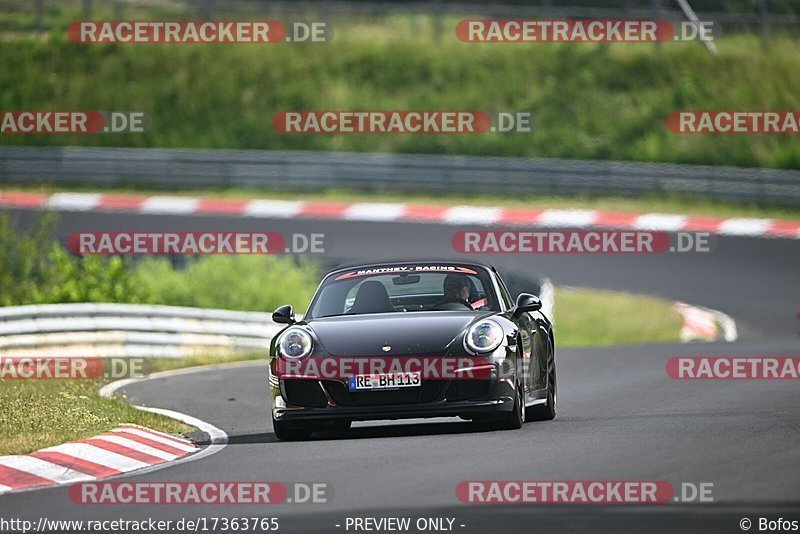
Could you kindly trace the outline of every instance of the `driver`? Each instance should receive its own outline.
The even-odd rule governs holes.
[[[469,301],[470,291],[469,283],[466,276],[461,274],[450,274],[445,277],[443,284],[443,296],[441,300],[434,305],[434,310],[444,304],[457,303],[470,308],[472,307]]]

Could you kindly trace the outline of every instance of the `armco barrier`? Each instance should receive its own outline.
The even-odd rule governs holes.
[[[607,194],[633,196],[655,193],[684,193],[719,200],[769,203],[800,206],[800,171],[606,161],[397,154],[284,151],[52,147],[7,147],[0,147],[0,184],[27,185],[45,183],[67,187],[74,185],[97,188],[137,186],[156,189],[181,189],[222,187],[315,190],[322,188],[347,188],[371,190],[477,193],[502,191],[508,194]]]
[[[239,352],[262,352],[267,355],[270,339],[281,327],[272,322],[270,313],[247,312],[167,306],[79,303],[23,306],[0,308],[0,356],[48,356],[141,357],[178,357],[209,353],[221,355]]]

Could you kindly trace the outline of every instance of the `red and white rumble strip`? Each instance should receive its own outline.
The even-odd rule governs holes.
[[[773,237],[800,239],[800,221],[788,221],[752,218],[722,218],[655,213],[639,214],[585,210],[543,209],[514,209],[497,207],[432,205],[393,203],[349,203],[260,199],[256,200],[124,195],[85,193],[57,193],[49,195],[34,193],[0,191],[0,207],[42,208],[57,211],[86,211],[178,215],[228,215],[257,218],[298,218],[384,222],[421,222],[458,225],[487,225],[562,228],[611,228],[673,232],[689,231],[738,236]]]
[[[719,311],[675,301],[672,306],[683,316],[683,323],[681,331],[681,342],[698,341],[714,341],[720,339],[730,342],[737,341],[738,335],[735,321],[729,316]]]
[[[192,442],[184,438],[130,424],[125,424],[107,433],[87,439],[47,448],[25,455],[0,456],[0,494],[11,491],[54,485],[101,479],[175,460],[198,450]]]

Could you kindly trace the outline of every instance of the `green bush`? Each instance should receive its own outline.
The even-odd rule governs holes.
[[[37,217],[28,232],[18,232],[8,215],[0,212],[0,306],[32,304],[94,302],[141,303],[247,310],[270,311],[280,305],[289,303],[300,309],[307,305],[318,280],[316,267],[310,262],[275,256],[207,256],[190,259],[185,269],[175,269],[167,258],[146,258],[135,263],[128,258],[97,256],[74,257],[53,239],[54,216],[48,214]]]
[[[8,214],[0,213],[0,306],[32,304],[87,302],[143,302],[145,295],[131,278],[129,268],[119,257],[106,258],[99,256],[88,256],[81,259],[72,256],[51,238],[55,220],[53,215],[49,214],[37,217],[29,231],[22,233],[16,232]]]
[[[680,109],[797,109],[799,100],[792,88],[800,86],[800,40],[775,35],[767,50],[754,35],[717,38],[718,56],[711,56],[699,43],[625,44],[598,45],[585,43],[493,44],[460,43],[450,33],[436,37],[423,16],[417,28],[401,17],[389,17],[371,25],[342,20],[331,43],[299,43],[262,46],[175,46],[73,45],[58,31],[47,37],[9,36],[0,48],[0,109],[86,109],[142,111],[149,114],[153,123],[147,134],[49,135],[0,135],[0,144],[32,144],[367,151],[634,160],[790,168],[800,168],[796,135],[680,135],[669,132],[665,121],[670,112]],[[536,117],[533,133],[461,135],[279,135],[270,123],[275,112],[298,109],[469,109],[489,111],[531,111]],[[442,27],[453,28],[457,19],[447,18]]]
[[[134,282],[149,295],[148,303],[255,311],[271,311],[282,304],[291,304],[300,310],[308,304],[318,281],[316,269],[310,262],[295,262],[290,259],[273,256],[227,256],[220,255],[202,257],[189,263],[184,270],[175,270],[167,258],[147,258],[137,264],[133,276]]]

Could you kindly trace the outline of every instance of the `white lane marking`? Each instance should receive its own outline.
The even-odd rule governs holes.
[[[178,456],[161,450],[121,436],[113,435],[100,435],[90,439],[95,440],[101,440],[127,447],[132,449],[166,461],[170,461],[176,459]]]
[[[100,203],[102,199],[102,195],[93,193],[55,193],[48,198],[45,202],[45,207],[51,209],[67,211],[88,211],[96,208]]]
[[[502,210],[498,208],[470,206],[455,206],[446,210],[442,215],[441,222],[448,224],[476,224],[489,225],[497,222],[501,214]]]
[[[195,447],[167,438],[137,429],[133,427],[128,427],[124,428],[120,428],[110,431],[113,433],[120,433],[124,438],[124,434],[132,434],[167,446],[172,447],[187,453],[196,451]]]
[[[158,196],[153,196],[145,200],[141,205],[139,210],[141,213],[160,214],[186,214],[195,212],[198,204],[198,199],[180,197]]]
[[[56,452],[95,463],[119,471],[125,472],[150,466],[150,464],[110,451],[92,445],[88,443],[66,443],[61,445],[48,448],[42,450],[49,452]]]
[[[118,380],[105,385],[98,391],[99,395],[106,398],[111,398],[119,390],[125,387],[139,382],[167,378],[211,370],[221,370],[240,367],[248,367],[262,365],[266,366],[266,360],[249,360],[245,361],[233,362],[222,364],[211,364],[200,366],[165,371],[154,373],[145,377],[124,379]],[[296,318],[299,320],[299,314]]]
[[[662,214],[654,213],[649,213],[637,217],[634,222],[633,227],[640,230],[669,231],[675,231],[680,230],[684,227],[687,217],[683,215]]]
[[[405,210],[405,205],[397,203],[357,203],[351,205],[345,213],[344,218],[348,220],[379,221],[393,221],[399,219],[403,214]]]
[[[267,200],[253,200],[247,204],[241,215],[251,217],[274,218],[290,218],[296,216],[300,211],[304,203],[299,201]]]
[[[730,316],[718,310],[710,310],[716,317],[723,331],[723,338],[728,342],[735,342],[738,338],[738,330],[734,319]]]
[[[773,221],[766,219],[736,218],[724,220],[718,227],[717,233],[731,235],[756,236],[765,234]]]
[[[169,467],[202,459],[222,451],[226,446],[228,442],[228,436],[224,431],[209,423],[182,413],[165,409],[137,406],[132,407],[145,411],[158,414],[175,419],[191,426],[195,427],[209,435],[210,439],[210,444],[196,453],[184,456],[171,462],[151,466],[138,471],[134,474],[142,474]]]
[[[6,492],[14,490],[11,487],[0,484],[0,494],[2,494]]]
[[[539,218],[538,225],[549,227],[583,227],[592,225],[597,217],[597,212],[593,210],[562,210],[548,209],[543,212]]]
[[[96,477],[31,456],[6,456],[0,458],[0,465],[6,466],[12,468],[58,483],[63,483],[90,480],[94,480]]]
[[[141,410],[166,416],[174,419],[199,429],[209,435],[210,444],[204,448],[193,454],[187,455],[171,462],[155,465],[136,471],[136,475],[147,473],[185,463],[196,461],[221,452],[226,446],[228,442],[228,436],[223,430],[209,423],[183,413],[165,409],[139,406],[132,406]],[[110,398],[120,389],[131,384],[149,380],[166,378],[217,369],[224,369],[265,365],[263,361],[245,361],[225,364],[215,364],[160,372],[143,378],[125,379],[110,383],[100,389],[100,395]]]

